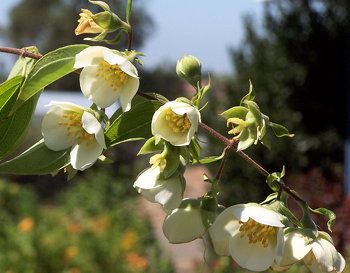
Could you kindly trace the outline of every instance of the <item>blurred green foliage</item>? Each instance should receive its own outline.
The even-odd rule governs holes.
[[[1,251],[0,262],[0,272],[13,273],[53,273],[62,272],[66,273],[131,272],[173,272],[169,263],[161,253],[154,239],[148,222],[140,215],[135,196],[130,196],[126,191],[127,185],[122,181],[114,178],[104,172],[98,172],[77,179],[69,188],[54,199],[41,204],[32,189],[0,179],[0,247]]]

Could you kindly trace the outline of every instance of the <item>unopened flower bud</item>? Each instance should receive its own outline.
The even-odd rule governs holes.
[[[177,75],[185,80],[194,86],[197,86],[197,83],[201,81],[201,64],[199,60],[195,57],[190,55],[184,55],[181,60],[178,61],[176,67],[176,71]]]

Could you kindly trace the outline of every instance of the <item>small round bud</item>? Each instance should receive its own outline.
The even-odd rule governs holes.
[[[177,75],[185,80],[195,87],[197,86],[197,83],[201,81],[201,64],[199,60],[195,57],[190,55],[184,55],[181,60],[178,61],[176,67],[176,71]]]

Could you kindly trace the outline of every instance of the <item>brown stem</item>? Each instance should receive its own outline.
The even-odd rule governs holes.
[[[128,38],[128,51],[131,51],[132,47],[133,34],[131,28],[128,32],[128,36],[127,34]]]
[[[12,48],[6,47],[0,47],[0,52],[2,52],[14,54],[24,57],[27,57],[35,59],[39,59],[43,56],[42,55],[38,54],[35,54],[30,52],[23,48],[23,49]]]
[[[231,149],[231,147],[230,146],[226,146],[224,150],[224,155],[221,161],[219,168],[215,177],[215,181],[220,181],[223,170],[228,157],[229,153]]]

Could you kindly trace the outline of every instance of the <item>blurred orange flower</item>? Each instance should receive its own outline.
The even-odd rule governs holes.
[[[70,246],[66,248],[64,254],[64,259],[67,263],[68,262],[73,258],[79,253],[79,249],[75,246]]]
[[[120,245],[121,249],[127,251],[133,248],[138,239],[138,235],[134,231],[128,230],[126,231],[125,231],[122,237],[123,237],[123,239]]]
[[[17,227],[19,231],[24,233],[27,232],[31,231],[35,225],[35,221],[30,217],[25,217],[27,218],[22,219],[19,223]]]
[[[133,252],[126,254],[126,260],[130,268],[136,271],[145,271],[148,266],[148,259],[134,252]]]
[[[99,232],[104,231],[110,227],[110,221],[108,217],[109,216],[103,215],[99,216],[97,218],[91,219],[90,226],[91,230],[96,231],[94,232]]]

